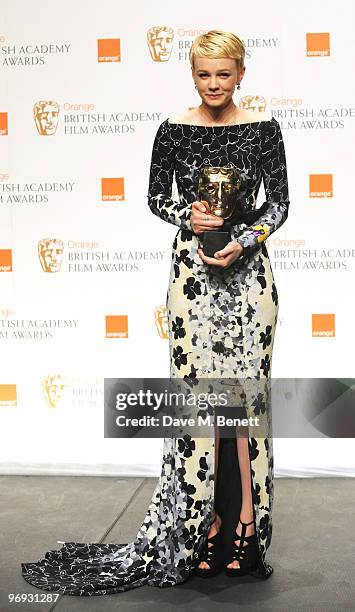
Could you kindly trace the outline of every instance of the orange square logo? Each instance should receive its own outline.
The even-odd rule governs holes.
[[[0,134],[1,136],[8,135],[8,113],[6,112],[0,112]]]
[[[128,315],[109,315],[105,317],[106,321],[106,338],[128,338]]]
[[[12,272],[12,250],[10,249],[0,249],[0,272]]]
[[[314,198],[328,198],[333,197],[333,174],[310,174],[309,177],[309,197]]]
[[[312,336],[317,337],[335,337],[335,314],[312,314]]]
[[[306,33],[306,56],[311,57],[330,56],[330,36],[329,32],[325,33]]]
[[[0,406],[17,406],[17,386],[14,384],[0,384]]]
[[[120,47],[120,39],[98,39],[98,62],[118,62],[121,60]]]
[[[102,201],[122,201],[125,199],[124,188],[124,178],[102,178],[101,181]]]

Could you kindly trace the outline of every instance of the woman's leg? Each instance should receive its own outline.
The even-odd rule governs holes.
[[[214,493],[214,515],[215,519],[209,530],[208,534],[208,538],[212,538],[220,529],[221,525],[221,518],[215,509],[216,505],[217,481],[219,452],[220,436],[219,428],[215,426],[215,470]],[[201,561],[198,567],[202,569],[211,569],[208,563],[204,561]]]
[[[248,437],[243,436],[239,438],[237,435],[236,442],[236,448],[238,455],[239,466],[240,470],[242,494],[242,502],[240,514],[240,520],[246,523],[253,521],[253,511],[251,487],[250,460],[248,442]],[[245,535],[248,536],[253,534],[255,530],[253,524],[247,526]],[[228,568],[239,568],[239,561],[235,560],[227,565]],[[239,521],[237,529],[237,533],[241,534],[242,527]]]

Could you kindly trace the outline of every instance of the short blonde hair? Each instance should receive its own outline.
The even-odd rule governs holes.
[[[244,68],[245,46],[241,39],[231,32],[214,29],[207,32],[207,33],[197,36],[193,42],[189,52],[189,58],[192,69],[194,69],[194,61],[197,56],[209,58],[230,58],[236,60],[236,64],[238,69]]]

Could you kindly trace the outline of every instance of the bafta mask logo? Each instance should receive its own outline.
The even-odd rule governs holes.
[[[255,96],[248,95],[241,98],[239,103],[239,107],[244,109],[256,112],[265,112],[267,104],[265,98],[257,95]]]
[[[42,388],[45,400],[48,407],[53,408],[59,407],[63,402],[68,383],[65,377],[61,375],[49,375],[42,380]]]
[[[63,252],[64,248],[63,241],[58,239],[50,238],[43,238],[38,243],[38,253],[40,261],[43,271],[51,273],[58,272],[61,267]]]
[[[173,29],[169,27],[163,26],[154,26],[148,30],[147,35],[147,42],[151,57],[154,61],[161,62],[168,61],[171,55],[174,35]]]
[[[59,115],[59,104],[55,101],[49,100],[51,101],[39,101],[35,103],[33,109],[35,122],[39,135],[51,135],[55,134],[57,127]]]
[[[168,339],[168,324],[167,309],[165,305],[161,305],[156,308],[154,313],[155,315],[155,323],[160,337],[164,339]]]

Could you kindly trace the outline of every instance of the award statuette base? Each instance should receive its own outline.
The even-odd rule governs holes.
[[[203,232],[202,237],[202,250],[205,255],[210,257],[214,257],[215,252],[223,249],[231,240],[231,236],[230,232],[226,231],[218,231],[212,230]]]

